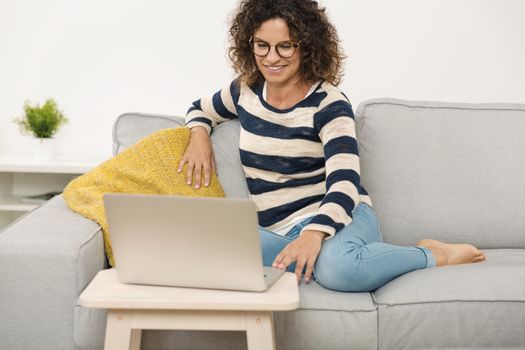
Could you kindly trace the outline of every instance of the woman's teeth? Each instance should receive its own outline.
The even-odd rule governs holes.
[[[265,66],[270,70],[276,72],[282,70],[283,68],[283,66]]]

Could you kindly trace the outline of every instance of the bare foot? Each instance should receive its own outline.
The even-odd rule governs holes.
[[[437,266],[438,266],[479,262],[485,260],[485,253],[471,244],[449,244],[431,239],[423,239],[415,245],[430,249],[435,257]]]

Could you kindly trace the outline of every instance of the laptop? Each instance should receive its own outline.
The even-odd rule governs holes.
[[[253,201],[245,199],[207,198],[184,197],[163,195],[113,194],[107,193],[103,198],[118,279],[123,283],[262,292],[267,290],[285,271],[269,267],[263,267],[256,206]]]

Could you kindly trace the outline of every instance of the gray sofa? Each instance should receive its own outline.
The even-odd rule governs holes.
[[[399,277],[372,293],[343,293],[327,290],[314,283],[300,286],[301,302],[298,311],[274,314],[278,349],[453,349],[525,348],[525,105],[507,104],[474,104],[414,102],[391,99],[374,99],[362,103],[356,110],[356,124],[360,149],[362,182],[372,198],[384,239],[394,244],[411,245],[426,236],[452,242],[470,242],[484,249],[488,259],[482,263],[440,267],[412,272]],[[93,222],[70,211],[59,196],[26,215],[0,233],[0,349],[102,349],[106,320],[104,312],[79,306],[77,297],[99,270],[107,267],[100,228]],[[192,332],[144,331],[142,349],[245,349],[245,335],[239,332]],[[220,179],[228,195],[232,197],[248,196],[239,162],[237,148],[239,124],[233,120],[217,127],[212,136]],[[133,113],[120,116],[114,125],[114,153],[119,152],[154,130],[182,125],[182,118]]]

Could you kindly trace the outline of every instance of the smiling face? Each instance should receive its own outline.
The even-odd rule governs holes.
[[[264,21],[259,28],[254,32],[253,40],[257,46],[257,42],[264,42],[271,45],[270,50],[266,56],[262,57],[254,55],[258,67],[268,84],[285,86],[293,84],[301,80],[300,71],[300,47],[297,47],[291,57],[285,58],[278,55],[275,45],[282,43],[293,41],[290,35],[288,26],[285,20],[277,18]]]

